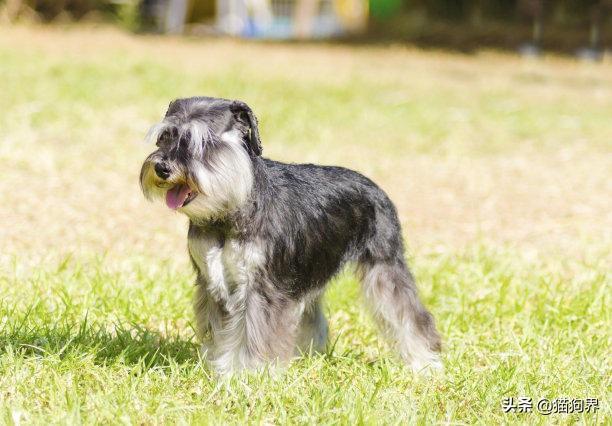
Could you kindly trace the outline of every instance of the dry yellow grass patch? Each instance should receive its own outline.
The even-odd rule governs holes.
[[[448,250],[479,242],[516,245],[520,248],[578,253],[590,250],[609,250],[612,237],[612,152],[610,148],[612,101],[612,73],[609,65],[580,64],[568,59],[550,58],[536,63],[496,52],[467,56],[438,52],[425,52],[398,46],[380,47],[262,44],[225,40],[204,40],[133,36],[110,29],[17,28],[0,31],[0,55],[4,59],[0,79],[3,112],[0,159],[5,164],[0,187],[3,201],[0,206],[2,254],[52,255],[69,252],[123,254],[132,253],[184,258],[184,220],[160,207],[146,204],[139,191],[137,180],[140,162],[151,148],[139,143],[148,126],[162,114],[166,103],[173,97],[201,94],[245,98],[259,111],[266,156],[288,161],[338,164],[360,170],[381,184],[396,202],[413,250]]]

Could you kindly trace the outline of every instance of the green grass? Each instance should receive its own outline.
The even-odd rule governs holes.
[[[518,421],[543,423],[549,419],[536,414],[504,415],[499,407],[504,396],[605,398],[609,381],[609,335],[609,291],[605,275],[592,265],[577,263],[567,265],[547,264],[523,259],[519,253],[493,252],[478,248],[453,256],[430,255],[420,260],[416,271],[426,303],[436,312],[445,341],[445,375],[415,378],[379,341],[373,326],[358,303],[357,284],[350,274],[344,274],[334,283],[327,299],[333,345],[328,354],[295,361],[285,373],[236,377],[227,382],[215,379],[198,359],[189,310],[192,275],[166,265],[150,266],[140,261],[115,271],[103,258],[84,263],[69,259],[51,267],[20,271],[14,267],[0,279],[3,290],[0,373],[5,421],[21,414],[29,422],[47,421],[118,422],[199,422],[346,423],[459,422],[465,423]],[[604,411],[595,415],[565,415],[554,419],[563,422],[604,422]]]
[[[0,162],[3,166],[0,196],[0,424],[76,423],[315,424],[548,424],[610,424],[610,276],[612,252],[611,186],[612,78],[609,65],[580,64],[554,57],[535,63],[493,53],[466,56],[389,47],[253,44],[226,41],[134,37],[106,29],[4,28],[0,32]],[[332,334],[328,353],[295,360],[287,370],[236,376],[228,380],[217,379],[200,360],[192,323],[191,298],[194,278],[186,258],[184,220],[144,201],[136,182],[141,161],[152,148],[139,143],[150,124],[158,120],[170,99],[197,93],[248,100],[259,116],[266,155],[277,159],[339,164],[361,170],[382,185],[397,205],[407,239],[410,259],[424,302],[434,314],[443,337],[445,374],[415,377],[382,341],[359,301],[359,285],[349,269],[336,278],[325,299]],[[503,414],[503,397],[599,398],[601,409],[594,414]]]

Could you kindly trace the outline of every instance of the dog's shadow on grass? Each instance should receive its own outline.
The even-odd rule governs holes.
[[[17,327],[0,327],[0,354],[10,352],[15,356],[26,357],[58,357],[62,359],[87,356],[91,356],[96,364],[105,365],[120,363],[127,365],[142,365],[145,369],[163,366],[194,364],[199,361],[198,347],[195,336],[186,339],[177,335],[170,336],[133,324],[128,327],[120,326],[104,326],[97,324],[75,324],[47,325],[40,327],[29,327],[27,323]]]

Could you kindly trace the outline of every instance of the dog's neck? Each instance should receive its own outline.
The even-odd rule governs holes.
[[[190,219],[189,224],[190,233],[192,229],[200,234],[215,234],[221,237],[228,238],[236,235],[238,227],[235,218],[231,215],[224,218],[204,220],[198,220]]]
[[[217,241],[220,246],[224,246],[226,242],[236,237],[236,228],[230,222],[226,221],[217,220],[204,223],[197,223],[191,220],[189,221],[188,240],[196,240],[202,238],[212,239]]]
[[[248,199],[244,204],[228,212],[221,216],[205,218],[190,218],[190,229],[198,230],[198,233],[214,234],[226,239],[244,236],[252,226],[251,219],[261,203],[265,203],[264,198],[269,195],[270,185],[269,186],[270,178],[264,160],[260,157],[252,158],[254,181],[255,183],[251,189]]]

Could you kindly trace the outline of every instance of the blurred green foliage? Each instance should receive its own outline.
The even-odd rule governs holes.
[[[370,12],[371,16],[375,19],[386,19],[396,14],[398,10],[400,10],[404,2],[403,0],[370,0]]]

